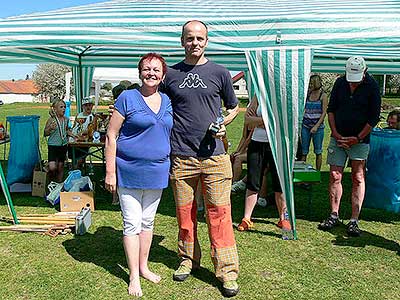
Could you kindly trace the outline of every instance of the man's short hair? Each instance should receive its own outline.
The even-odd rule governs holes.
[[[140,89],[141,85],[140,87],[140,84],[136,83],[133,83],[133,84],[127,87],[127,90],[138,89]]]
[[[193,22],[197,22],[202,24],[206,29],[206,35],[208,38],[208,29],[207,25],[203,22],[198,20],[189,20],[191,21],[187,21],[182,27],[181,38],[183,38],[185,28],[189,23]]]
[[[116,86],[112,89],[112,92],[114,100],[116,100],[123,91],[127,89],[126,88],[124,85],[120,84]]]

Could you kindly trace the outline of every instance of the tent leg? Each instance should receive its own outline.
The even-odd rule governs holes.
[[[5,178],[2,166],[0,165],[0,183],[3,190],[4,195],[8,206],[9,211],[12,216],[14,223],[15,224],[19,224],[19,221],[16,214],[10,194]]]

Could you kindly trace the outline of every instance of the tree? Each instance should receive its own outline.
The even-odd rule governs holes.
[[[331,91],[335,82],[339,75],[335,73],[319,73],[319,74],[321,77],[323,85],[323,88],[326,93],[330,94]]]
[[[392,94],[394,89],[395,92],[397,89],[397,93],[400,93],[400,75],[396,74],[394,75],[389,75],[386,84],[386,86],[389,90],[389,94]]]
[[[58,64],[50,63],[44,64],[37,65],[36,69],[33,73],[32,77],[41,94],[46,97],[48,97],[51,99],[57,98],[58,99],[63,99],[65,94],[65,74],[71,71],[70,67]]]
[[[109,91],[113,90],[112,89],[112,84],[109,82],[104,83],[101,87],[101,89]]]

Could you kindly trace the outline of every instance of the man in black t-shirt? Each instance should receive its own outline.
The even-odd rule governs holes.
[[[208,34],[206,25],[199,21],[189,21],[182,28],[181,43],[185,50],[185,60],[169,68],[161,91],[166,93],[170,97],[173,108],[174,125],[171,135],[171,182],[174,193],[179,229],[179,238],[178,245],[181,262],[173,277],[177,281],[183,281],[188,278],[192,270],[200,267],[201,252],[197,237],[197,227],[195,194],[198,184],[202,184],[202,189],[205,206],[211,244],[211,254],[216,276],[223,284],[223,292],[225,296],[233,296],[238,293],[239,288],[236,282],[239,268],[238,255],[232,226],[230,196],[232,173],[229,155],[225,153],[222,140],[226,133],[225,126],[235,118],[238,112],[238,101],[234,93],[231,77],[227,69],[208,60],[204,53],[208,43]],[[214,133],[209,130],[212,123],[219,123]],[[222,114],[222,102],[228,114],[223,119]]]
[[[369,148],[369,136],[372,129],[378,122],[380,113],[381,99],[377,82],[367,73],[367,67],[363,58],[358,56],[353,56],[348,59],[346,65],[346,76],[337,79],[332,90],[329,104],[327,108],[329,124],[332,132],[328,152],[327,161],[330,166],[330,174],[329,193],[331,208],[331,215],[319,225],[319,229],[328,230],[339,224],[339,209],[342,192],[342,186],[341,182],[347,158],[351,160],[352,174],[352,215],[347,227],[348,234],[352,236],[358,236],[362,233],[358,226],[358,220],[364,198],[365,190],[365,163],[368,156]]]

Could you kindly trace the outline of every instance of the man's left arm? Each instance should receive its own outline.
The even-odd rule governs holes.
[[[238,115],[239,111],[239,105],[236,105],[234,108],[230,109],[226,109],[227,114],[224,118],[224,125],[227,125],[231,123],[235,118]]]
[[[223,100],[224,105],[226,108],[227,115],[224,118],[224,123],[222,124],[220,129],[216,135],[217,138],[223,138],[226,134],[226,130],[225,126],[231,123],[237,115],[239,111],[239,102],[234,92],[232,79],[230,74],[228,70],[225,70],[221,77],[221,96]]]
[[[380,115],[381,107],[381,98],[378,84],[374,84],[373,89],[369,103],[368,112],[368,119],[366,124],[359,134],[357,136],[358,141],[362,141],[365,137],[369,135],[372,130],[373,126],[374,127],[378,124]]]
[[[239,105],[236,105],[234,108],[230,109],[226,109],[227,114],[228,113],[224,118],[224,123],[222,124],[221,125],[219,130],[215,135],[216,138],[222,138],[226,136],[226,128],[225,126],[231,123],[237,115],[239,112]]]

